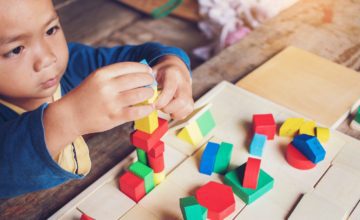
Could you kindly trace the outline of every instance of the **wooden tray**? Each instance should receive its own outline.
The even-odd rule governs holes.
[[[333,212],[344,217],[348,216],[357,203],[360,190],[360,164],[360,142],[332,129],[330,141],[324,146],[327,152],[325,160],[318,164],[316,168],[308,171],[296,170],[288,165],[284,156],[284,149],[291,140],[289,138],[275,137],[274,141],[267,142],[262,159],[262,169],[269,173],[275,180],[274,188],[257,201],[248,206],[236,197],[236,211],[228,219],[269,219],[285,219],[298,203],[303,194],[315,191],[321,196],[324,207],[336,207],[332,210],[326,210],[326,212]],[[174,129],[170,129],[163,139],[166,143],[165,160],[167,171],[167,176],[165,180],[137,204],[126,198],[118,189],[117,180],[120,175],[134,159],[136,153],[132,154],[71,201],[49,219],[78,219],[81,214],[79,210],[100,219],[182,219],[179,204],[179,198],[192,195],[195,189],[211,180],[222,183],[222,176],[215,174],[209,176],[198,173],[199,158],[202,156],[203,146],[190,146],[176,138]],[[279,124],[289,117],[303,117],[298,114],[227,82],[222,82],[197,101],[195,105],[200,106],[211,103],[210,109],[216,122],[216,127],[204,142],[209,140],[230,142],[234,144],[234,148],[230,168],[236,167],[247,161],[252,115],[258,113],[272,113]],[[120,194],[118,197],[110,196],[107,200],[104,195]],[[342,172],[335,172],[340,169],[347,173],[345,177]],[[321,208],[314,211],[325,212]],[[116,211],[113,207],[119,207]]]

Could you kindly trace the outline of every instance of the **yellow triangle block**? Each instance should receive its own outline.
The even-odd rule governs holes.
[[[158,185],[165,180],[165,171],[163,171],[159,173],[154,173],[154,181],[155,185]]]
[[[316,127],[316,135],[319,140],[321,143],[325,143],[329,140],[330,136],[330,130],[327,128],[320,127]]]
[[[315,132],[316,122],[312,121],[306,121],[300,128],[299,134],[305,134],[313,136],[315,136]]]
[[[135,121],[135,129],[136,129],[149,134],[153,133],[158,127],[158,114],[156,110],[155,110],[147,116],[141,119]]]
[[[195,146],[199,144],[203,138],[200,129],[196,121],[191,123],[185,127],[178,133],[177,137]]]
[[[280,128],[279,132],[279,136],[288,137],[296,136],[294,135],[298,132],[300,128],[303,124],[304,123],[304,119],[302,118],[288,118],[282,125]]]

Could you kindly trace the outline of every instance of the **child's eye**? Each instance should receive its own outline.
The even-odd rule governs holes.
[[[55,34],[57,31],[58,30],[61,28],[58,26],[53,26],[55,27],[51,27],[48,31],[47,29],[46,34],[50,36]]]
[[[10,58],[16,56],[20,54],[24,48],[24,46],[19,46],[15,48],[9,52],[5,54],[4,55],[5,58]]]

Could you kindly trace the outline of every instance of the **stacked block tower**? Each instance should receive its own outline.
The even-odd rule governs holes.
[[[135,146],[137,154],[138,161],[129,166],[129,170],[119,178],[120,190],[136,202],[137,202],[165,179],[165,167],[164,154],[165,148],[164,143],[160,140],[164,134],[168,131],[168,122],[165,120],[158,117],[157,109],[145,117],[135,121],[135,131],[130,135],[131,143]],[[154,91],[153,97],[138,105],[149,104],[153,104],[158,96],[157,84],[155,80],[154,83],[151,87]],[[147,64],[144,60],[140,63]]]

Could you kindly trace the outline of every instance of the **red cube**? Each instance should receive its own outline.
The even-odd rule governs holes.
[[[150,155],[148,155],[149,166],[152,168],[155,173],[159,173],[163,171],[165,166],[164,161],[164,154],[162,154],[156,157],[154,157]]]
[[[276,124],[274,118],[272,114],[256,114],[254,115],[253,116],[253,132],[256,133],[266,135],[268,140],[273,140],[276,133]]]
[[[128,171],[123,175],[119,177],[119,183],[120,191],[136,202],[140,201],[145,195],[146,193],[145,188],[145,184],[143,179]]]

